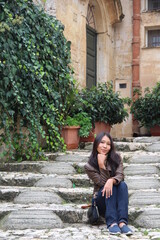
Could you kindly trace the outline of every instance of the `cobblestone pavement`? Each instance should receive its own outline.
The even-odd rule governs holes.
[[[21,230],[14,230],[0,231],[0,239],[5,240],[39,240],[43,239],[56,240],[96,240],[96,239],[103,240],[130,240],[128,239],[135,240],[142,240],[149,239],[160,240],[160,233],[158,229],[137,229],[132,226],[130,226],[134,232],[135,233],[131,236],[127,236],[123,234],[119,235],[110,235],[107,230],[105,225],[97,226],[91,226],[79,225],[75,224],[67,227],[67,226],[62,229],[57,229],[48,230],[50,229],[40,230],[31,229]]]

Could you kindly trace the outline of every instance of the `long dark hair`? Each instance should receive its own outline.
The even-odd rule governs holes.
[[[99,170],[98,162],[97,157],[98,153],[97,149],[103,137],[106,136],[110,139],[111,147],[111,148],[108,154],[107,159],[107,163],[110,165],[111,169],[111,176],[112,178],[115,174],[116,170],[120,163],[121,158],[120,157],[118,153],[116,153],[115,148],[112,137],[111,136],[108,132],[102,132],[98,134],[95,139],[93,145],[92,153],[91,154],[88,163],[89,161],[89,164],[98,170]]]

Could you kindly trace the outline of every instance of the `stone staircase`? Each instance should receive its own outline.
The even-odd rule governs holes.
[[[117,151],[121,154],[124,164],[125,180],[128,185],[129,191],[129,224],[134,231],[134,235],[130,237],[124,235],[110,237],[105,224],[97,226],[90,226],[87,222],[87,210],[80,207],[91,202],[92,191],[93,184],[88,178],[84,171],[84,165],[88,160],[92,148],[92,144],[86,144],[84,149],[72,151],[67,151],[67,153],[45,153],[50,160],[43,162],[1,163],[0,168],[0,240],[17,239],[25,240],[34,239],[69,240],[106,239],[112,240],[133,239],[137,240],[150,239],[160,239],[160,144],[160,137],[145,137],[143,138],[138,138],[128,141],[115,141]]]

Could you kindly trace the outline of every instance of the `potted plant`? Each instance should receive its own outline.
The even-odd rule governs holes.
[[[114,92],[112,84],[109,82],[105,83],[98,84],[97,88],[95,86],[89,89],[83,89],[81,93],[82,97],[83,107],[84,111],[88,113],[90,116],[92,120],[92,122],[95,128],[95,134],[96,134],[101,131],[110,131],[112,125],[123,122],[128,115],[127,111],[124,106],[124,100],[120,97],[118,92]]]
[[[143,95],[141,94],[143,93],[136,89],[135,89],[134,93],[134,97],[136,94],[137,96],[136,100],[134,100],[131,106],[131,112],[134,116],[135,119],[140,123],[140,127],[144,126],[146,128],[150,130],[151,135],[156,136],[160,136],[160,82],[156,82],[158,83],[152,89],[146,88]]]
[[[67,149],[74,149],[78,148],[79,144],[80,137],[82,137],[84,138],[88,136],[92,127],[91,119],[86,112],[80,112],[75,114],[71,117],[72,116],[67,116],[66,120],[64,121],[64,125],[62,128],[62,136],[67,147]]]

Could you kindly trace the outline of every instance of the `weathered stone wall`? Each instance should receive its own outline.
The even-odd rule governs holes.
[[[120,23],[115,24],[115,50],[114,54],[115,64],[115,90],[120,92],[121,97],[132,97],[132,21],[133,11],[132,0],[121,0],[123,11],[123,12],[125,16],[122,22]],[[123,137],[132,136],[132,117],[131,114],[127,120],[121,124],[114,125],[111,132],[113,136],[118,137]],[[124,86],[126,88],[120,88]],[[121,84],[125,84],[126,85],[121,85]]]

